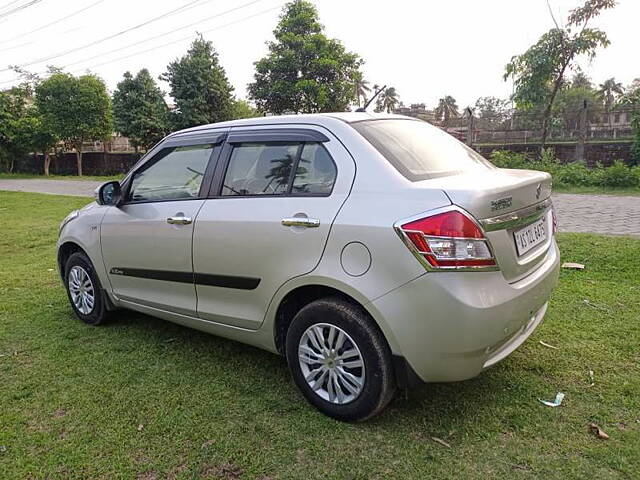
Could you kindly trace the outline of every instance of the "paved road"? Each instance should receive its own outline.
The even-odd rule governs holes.
[[[624,196],[556,194],[553,197],[558,217],[560,231],[569,232],[585,232],[605,234],[640,236],[640,197]],[[81,196],[92,196],[93,192],[100,182],[88,181],[30,179],[20,180],[6,180],[0,179],[0,190],[8,190]]]
[[[78,196],[93,196],[95,189],[103,182],[95,181],[57,180],[35,179],[0,179],[0,190],[5,190],[31,192],[50,194]]]
[[[554,194],[553,199],[558,218],[559,231],[578,232],[621,235],[629,235],[640,237],[640,197],[599,195],[565,194]]]

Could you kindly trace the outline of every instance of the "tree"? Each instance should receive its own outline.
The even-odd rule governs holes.
[[[459,116],[459,112],[457,104],[455,99],[452,96],[448,95],[439,100],[438,106],[436,108],[434,113],[437,120],[442,121],[444,125],[447,125],[450,119],[454,118]]]
[[[211,42],[199,35],[191,45],[186,55],[170,63],[167,68],[167,72],[163,73],[160,78],[170,83],[170,95],[174,98],[177,109],[172,116],[176,128],[186,128],[194,126],[228,120],[232,118],[233,98],[232,94],[233,88],[229,82],[224,69],[220,64],[218,56]]]
[[[586,0],[583,6],[572,10],[569,14],[566,27],[556,26],[543,35],[539,40],[524,53],[518,56],[514,56],[505,68],[504,80],[513,78],[515,91],[513,98],[520,109],[529,110],[538,105],[545,105],[542,116],[542,135],[540,153],[545,147],[553,105],[558,92],[562,85],[566,74],[573,66],[578,56],[586,55],[593,60],[598,47],[606,47],[610,43],[605,33],[599,29],[587,27],[590,21],[604,10],[614,8],[616,0]]]
[[[617,101],[617,96],[624,94],[624,89],[621,83],[615,81],[615,78],[611,77],[600,84],[597,94],[603,103],[605,111],[607,114],[610,128],[612,128],[612,122],[610,113]]]
[[[359,108],[362,104],[366,104],[368,99],[367,94],[371,92],[371,87],[368,86],[370,82],[364,79],[362,73],[359,71],[354,74],[354,85],[357,102]],[[362,103],[360,102],[362,98]]]
[[[163,93],[152,78],[147,69],[141,69],[134,78],[130,72],[125,72],[123,80],[118,83],[116,90],[113,94],[113,108],[116,130],[130,139],[136,151],[141,147],[146,150],[163,138],[169,131],[168,121],[169,117],[169,111],[164,99]]]
[[[356,99],[356,92],[354,87],[362,61],[356,54],[348,52],[338,40],[327,38],[319,21],[317,11],[314,5],[305,0],[296,0],[285,5],[279,23],[274,31],[275,41],[267,43],[269,52],[266,56],[255,63],[254,82],[248,85],[249,95],[256,103],[260,110],[279,114],[287,112],[316,112],[345,111]]]
[[[28,152],[29,146],[25,144],[24,137],[20,135],[22,118],[26,116],[33,103],[33,93],[31,88],[27,83],[19,86],[0,92],[0,166],[12,172],[15,159],[19,158]]]
[[[111,102],[104,83],[101,79],[94,75],[89,74],[78,77],[65,73],[55,73],[36,86],[36,104],[44,123],[48,125],[50,132],[62,140],[71,148],[75,149],[78,175],[82,176],[82,146],[85,141],[94,140],[105,140],[113,132],[113,122]]]
[[[578,70],[573,76],[571,80],[571,86],[575,88],[580,88],[593,89],[593,85],[591,79],[582,71]]]
[[[50,130],[35,107],[34,105],[27,114],[19,119],[16,124],[16,139],[23,147],[24,153],[31,151],[37,156],[37,152],[42,152],[44,159],[44,175],[49,176],[50,158],[50,152],[58,142],[57,138]]]
[[[635,140],[632,146],[631,155],[635,165],[640,164],[640,78],[636,78],[625,90],[625,92],[619,100],[619,104],[626,107],[633,107],[631,114],[631,123],[635,136]]]
[[[263,116],[261,112],[251,106],[247,101],[243,100],[234,99],[232,106],[232,110],[231,119],[239,119],[257,117]]]
[[[490,96],[477,98],[475,105],[472,109],[479,118],[485,119],[485,121],[494,124],[499,124],[507,119],[509,112],[509,102],[508,100]]]
[[[381,111],[385,111],[388,113],[392,113],[398,105],[399,101],[399,96],[396,91],[395,87],[387,87],[382,93],[381,91],[379,98]]]

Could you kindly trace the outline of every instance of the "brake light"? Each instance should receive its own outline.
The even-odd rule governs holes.
[[[479,269],[496,267],[496,262],[491,250],[489,243],[480,227],[471,217],[459,210],[451,210],[402,224],[397,228],[401,236],[407,240],[407,244],[419,258],[426,260],[428,268],[441,269],[463,269],[468,268]]]

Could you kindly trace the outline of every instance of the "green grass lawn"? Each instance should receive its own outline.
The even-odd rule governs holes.
[[[0,179],[29,179],[52,180],[79,180],[103,181],[120,180],[124,178],[124,174],[107,176],[93,176],[87,175],[83,176],[71,175],[51,175],[47,176],[39,174],[8,173],[0,173]]]
[[[533,337],[507,360],[473,380],[460,383],[431,385],[394,401],[382,416],[363,424],[344,424],[327,418],[308,406],[292,382],[282,358],[253,348],[134,313],[121,312],[105,327],[89,327],[79,322],[72,313],[57,274],[54,245],[58,224],[68,211],[86,203],[87,199],[0,191],[0,395],[0,479],[194,479],[199,478],[326,479],[596,478],[639,478],[640,451],[640,240],[565,233],[559,237],[564,260],[586,263],[585,271],[563,271],[546,319]],[[537,398],[552,400],[560,390],[567,395],[560,408],[544,407]],[[588,422],[595,422],[612,438],[601,441],[588,431]],[[590,387],[589,369],[595,371],[595,386]],[[448,442],[450,449],[432,440],[434,436]],[[539,344],[541,340],[559,348],[551,349]]]

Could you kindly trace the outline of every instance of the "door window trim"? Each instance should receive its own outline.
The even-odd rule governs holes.
[[[289,128],[285,129],[261,130],[244,130],[240,132],[230,132],[221,150],[209,192],[206,198],[215,199],[262,198],[289,198],[312,197],[329,197],[333,192],[338,176],[338,166],[329,151],[323,144],[329,141],[328,137],[319,131],[308,129]],[[239,144],[250,144],[252,143],[280,145],[285,144],[298,144],[296,155],[286,193],[270,194],[222,195],[223,184],[235,146]],[[292,193],[294,179],[305,144],[318,143],[324,150],[334,166],[336,174],[331,189],[328,193]]]

